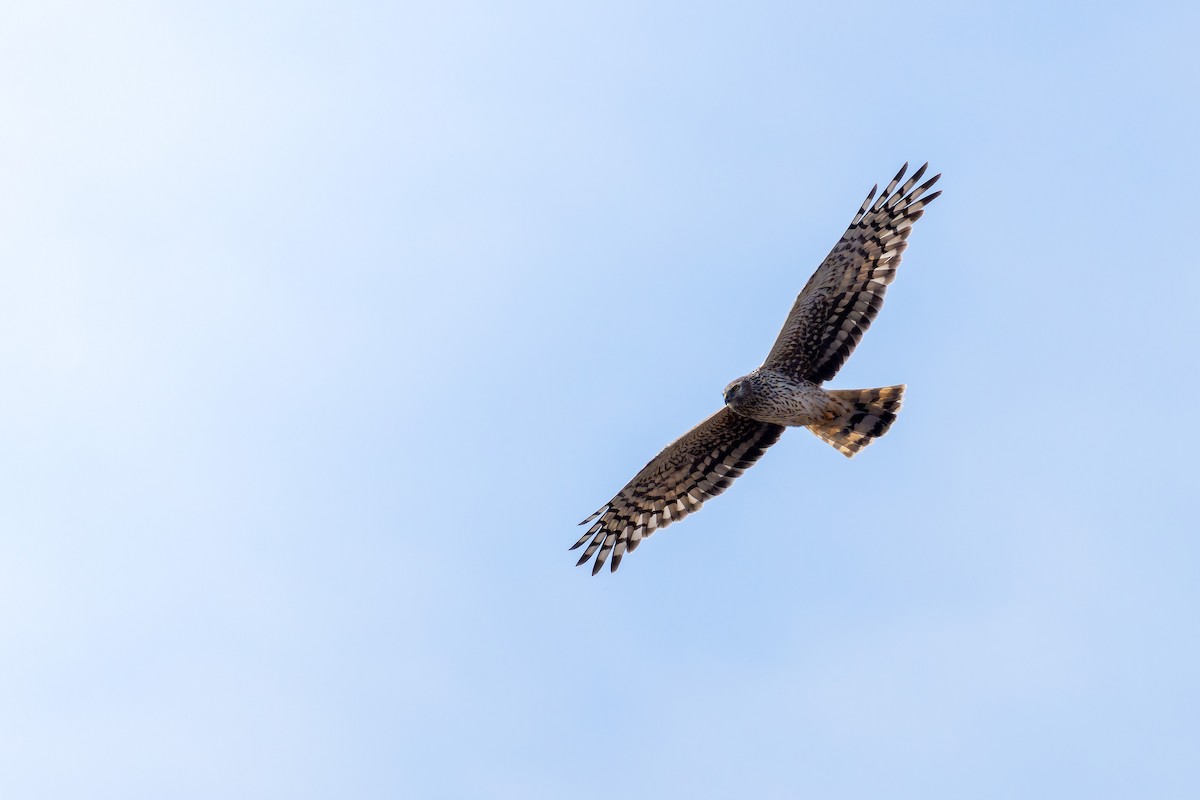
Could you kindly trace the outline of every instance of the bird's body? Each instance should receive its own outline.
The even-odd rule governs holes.
[[[839,400],[813,382],[775,370],[760,367],[747,375],[732,382],[725,391],[725,403],[735,413],[756,421],[792,427],[829,422],[848,411],[845,403]]]
[[[591,524],[572,549],[590,542],[578,562],[580,566],[595,555],[594,576],[612,553],[611,569],[615,571],[625,552],[634,550],[643,538],[698,509],[708,499],[721,493],[775,442],[786,427],[806,427],[849,458],[889,429],[901,404],[904,385],[862,390],[826,390],[821,385],[836,374],[880,309],[887,286],[892,282],[913,224],[939,192],[923,196],[941,175],[916,186],[928,166],[923,166],[896,191],[907,169],[907,163],[873,204],[878,186],[870,192],[848,229],[799,294],[764,364],[725,387],[725,407],[671,444],[645,466],[613,499],[580,524]]]

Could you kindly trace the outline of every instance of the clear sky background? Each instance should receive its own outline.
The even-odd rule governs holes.
[[[69,3],[48,1],[0,9],[0,796],[7,798],[1019,798],[1200,797],[1200,528],[1195,520],[1200,268],[1195,254],[1200,15],[1193,4],[712,3]],[[727,493],[629,556],[615,576],[574,568],[575,523],[608,499],[662,446],[719,407],[724,384],[761,363],[794,297],[871,188],[909,160],[943,172],[943,194],[918,225],[885,309],[833,386],[910,385],[893,432],[851,462],[804,431],[792,431]]]

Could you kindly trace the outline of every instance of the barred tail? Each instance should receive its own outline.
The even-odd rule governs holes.
[[[808,426],[812,432],[848,457],[852,457],[876,438],[887,432],[900,408],[905,385],[898,385],[889,387],[859,390],[827,390],[832,397],[845,403],[850,410],[832,421]]]

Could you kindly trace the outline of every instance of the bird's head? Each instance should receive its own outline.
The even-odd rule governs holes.
[[[746,390],[747,378],[743,377],[735,380],[728,384],[723,393],[724,401],[726,405],[732,405],[736,402],[738,398],[743,396]]]

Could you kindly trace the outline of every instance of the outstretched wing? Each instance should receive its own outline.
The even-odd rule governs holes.
[[[908,167],[907,162],[872,205],[878,186],[872,189],[845,233],[802,290],[763,366],[819,383],[832,378],[841,367],[881,308],[887,287],[893,280],[913,224],[922,215],[925,206],[940,195],[940,191],[924,196],[940,177],[940,173],[914,189],[929,165],[922,166],[895,192]]]
[[[615,497],[580,524],[593,523],[571,549],[575,549],[592,539],[576,565],[582,565],[598,552],[591,574],[598,573],[613,550],[611,570],[615,572],[626,550],[633,551],[645,537],[696,510],[708,499],[720,494],[738,477],[758,460],[766,449],[778,440],[785,428],[776,424],[758,422],[739,415],[725,407],[669,445],[643,468]]]

